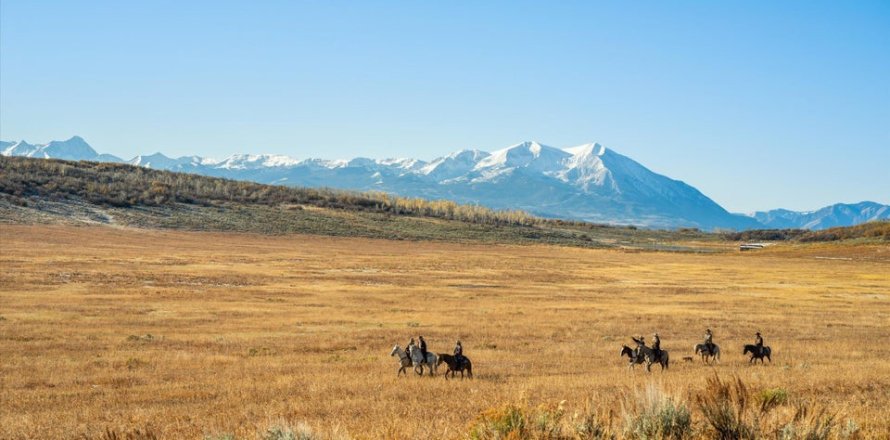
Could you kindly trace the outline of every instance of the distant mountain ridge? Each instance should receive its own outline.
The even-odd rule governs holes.
[[[851,204],[838,203],[813,211],[799,212],[782,209],[756,212],[750,215],[768,228],[777,229],[793,228],[819,230],[841,226],[850,226],[873,221],[890,219],[890,206],[868,201]]]
[[[44,145],[32,145],[24,141],[0,143],[2,155],[128,163],[144,167],[280,185],[337,188],[364,191],[382,191],[404,196],[453,200],[460,203],[473,203],[496,209],[521,209],[540,216],[659,228],[694,227],[704,229],[751,229],[767,227],[801,227],[806,224],[815,229],[866,219],[888,218],[890,209],[876,210],[874,215],[833,215],[833,220],[818,221],[814,218],[770,211],[749,216],[730,213],[690,185],[653,172],[637,162],[597,143],[561,149],[530,141],[517,144],[490,153],[478,150],[462,150],[428,162],[415,159],[381,159],[355,158],[350,160],[296,159],[283,155],[240,154],[217,160],[193,156],[171,158],[159,153],[126,160],[110,155],[100,155],[81,138],[76,136],[66,141],[54,141]]]

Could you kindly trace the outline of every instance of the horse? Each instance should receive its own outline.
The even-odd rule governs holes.
[[[715,359],[713,360],[719,361],[720,357],[720,349],[718,345],[712,343],[712,349],[709,350],[707,344],[703,343],[699,343],[694,346],[694,350],[695,354],[700,354],[701,358],[704,363],[710,363],[709,357]]]
[[[645,360],[641,357],[637,356],[637,353],[633,349],[626,345],[623,345],[620,354],[622,357],[626,355],[628,358],[628,365],[631,369],[634,368],[636,364],[642,364]]]
[[[400,363],[400,367],[397,373],[397,377],[404,372],[407,376],[406,367],[413,365],[408,355],[399,345],[395,345],[392,350],[390,356],[398,356]]]
[[[422,376],[424,366],[428,366],[431,375],[435,375],[437,369],[438,359],[436,354],[431,352],[427,352],[425,360],[420,349],[420,348],[413,345],[409,347],[409,352],[412,362],[415,366],[415,372]]]
[[[438,354],[438,364],[444,363],[447,364],[448,368],[444,375],[446,381],[450,372],[453,378],[456,372],[460,372],[462,380],[464,379],[464,371],[466,371],[469,378],[473,378],[472,369],[472,364],[469,358],[462,356],[463,362],[459,363],[455,356],[445,353]]]
[[[764,363],[763,358],[766,357],[771,363],[771,348],[768,346],[763,346],[759,350],[757,345],[751,344],[746,344],[743,351],[743,355],[750,353],[752,357],[749,359],[749,363],[755,362],[758,358],[762,364]]]
[[[669,356],[666,350],[660,350],[660,356],[655,355],[654,349],[644,346],[640,347],[638,350],[634,350],[624,344],[619,355],[624,356],[628,356],[629,360],[629,365],[632,369],[637,364],[641,364],[646,363],[647,371],[651,371],[651,365],[654,363],[658,363],[661,367],[662,371],[669,367]]]

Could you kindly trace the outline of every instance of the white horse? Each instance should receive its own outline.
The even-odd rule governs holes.
[[[436,373],[438,361],[438,357],[435,353],[427,352],[425,360],[419,347],[412,345],[409,346],[409,350],[412,362],[415,366],[415,372],[422,376],[424,365],[429,369],[431,375],[435,375]]]
[[[400,367],[397,373],[397,377],[404,372],[407,376],[406,368],[411,365],[411,361],[408,356],[408,355],[399,345],[395,345],[392,350],[390,356],[398,356],[400,363]]]

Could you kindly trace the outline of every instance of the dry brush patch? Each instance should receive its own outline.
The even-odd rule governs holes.
[[[318,436],[460,438],[481,414],[507,407],[540,408],[552,419],[561,413],[559,426],[583,425],[625,435],[623,413],[634,405],[629,399],[656,389],[690,409],[690,424],[703,433],[709,424],[696,400],[716,372],[725,382],[737,376],[754,396],[766,390],[782,390],[786,400],[764,425],[775,426],[796,416],[799,402],[819,402],[835,419],[837,436],[850,418],[864,435],[873,437],[889,430],[890,365],[877,361],[890,355],[890,267],[880,259],[852,260],[815,259],[807,247],[760,253],[703,255],[529,246],[492,246],[322,237],[180,232],[86,227],[0,225],[0,386],[0,438],[135,436],[137,431],[165,438],[258,437],[277,426],[297,433],[302,422]],[[391,347],[421,333],[434,351],[445,352],[460,337],[474,363],[474,381],[422,377],[396,378],[397,362],[388,356]],[[617,352],[630,335],[660,333],[673,362],[668,373],[629,371]],[[706,327],[714,329],[724,357],[717,366],[681,362]],[[750,366],[740,350],[760,329],[774,350],[773,364]],[[816,425],[820,417],[806,412],[787,433]],[[831,256],[832,248],[819,244],[818,254]]]

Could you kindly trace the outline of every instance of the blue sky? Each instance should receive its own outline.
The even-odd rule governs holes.
[[[493,2],[67,2],[3,0],[0,4],[0,138],[35,143],[81,135],[98,150],[126,157],[159,151],[172,156],[190,154],[219,157],[238,152],[286,154],[297,157],[347,158],[352,156],[433,158],[461,148],[496,149],[528,139],[563,148],[596,140],[656,171],[692,184],[732,212],[774,208],[812,209],[836,202],[890,201],[890,2]]]

